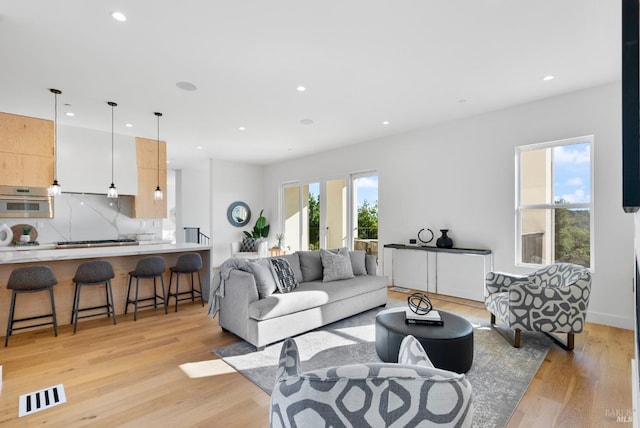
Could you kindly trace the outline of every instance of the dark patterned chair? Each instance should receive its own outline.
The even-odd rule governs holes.
[[[578,265],[566,263],[556,263],[544,267],[526,276],[519,276],[496,272],[491,272],[486,276],[485,305],[491,314],[491,324],[517,349],[520,345],[521,331],[539,331],[547,334],[557,343],[567,350],[574,349],[574,335],[583,331],[590,296],[591,278],[589,269]],[[510,329],[514,331],[513,339],[496,324],[496,317]],[[555,333],[567,334],[566,342],[559,339]]]
[[[275,387],[271,396],[270,427],[364,427],[368,426],[379,427],[431,426],[440,427],[471,427],[473,411],[471,386],[464,375],[433,368],[421,344],[412,336],[407,336],[402,342],[399,353],[399,363],[379,363],[347,365],[299,373],[300,364],[298,351],[295,341],[289,338],[283,343]]]

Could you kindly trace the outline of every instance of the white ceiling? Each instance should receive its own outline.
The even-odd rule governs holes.
[[[63,90],[58,100],[60,124],[111,131],[111,113],[106,101],[115,101],[115,132],[156,139],[157,133],[155,111],[161,111],[160,138],[168,142],[169,168],[179,168],[202,156],[265,164],[469,116],[620,79],[620,3],[613,0],[189,0],[134,0],[98,1],[76,0],[0,0],[0,111],[53,119],[54,99],[48,88]],[[180,80],[194,83],[198,89],[190,92],[175,87]],[[127,22],[118,22],[110,16],[116,10],[127,15]],[[311,126],[299,123],[302,119],[313,119]],[[304,93],[295,90],[299,84],[308,88]],[[556,78],[545,82],[542,77],[552,74]],[[63,115],[69,109],[76,117]]]

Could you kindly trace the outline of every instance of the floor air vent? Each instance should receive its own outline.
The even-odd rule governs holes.
[[[63,385],[61,384],[50,387],[37,391],[22,395],[19,398],[19,417],[22,417],[66,402],[66,398]]]

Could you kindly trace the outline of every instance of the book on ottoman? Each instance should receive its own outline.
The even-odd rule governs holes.
[[[410,309],[406,307],[405,312],[405,322],[409,324],[419,324],[426,325],[443,326],[444,324],[440,315],[438,311],[432,310],[428,313],[424,315],[419,315],[415,313]]]

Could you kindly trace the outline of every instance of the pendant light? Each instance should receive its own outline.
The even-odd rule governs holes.
[[[114,102],[110,101],[106,103],[111,107],[111,183],[108,189],[107,194],[107,198],[113,199],[118,198],[118,193],[116,187],[114,183],[114,107],[118,105]]]
[[[157,186],[154,192],[153,196],[154,200],[163,200],[163,193],[160,187],[160,141],[159,137],[160,131],[159,132],[160,126],[159,127],[160,119],[161,115],[162,117],[162,113],[158,112],[153,113],[157,116],[157,174]]]
[[[61,186],[57,179],[57,96],[63,92],[57,89],[49,89],[54,95],[54,154],[53,173],[54,179],[48,190],[50,196],[59,196],[61,193]]]

